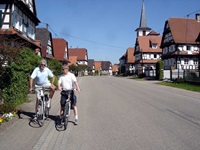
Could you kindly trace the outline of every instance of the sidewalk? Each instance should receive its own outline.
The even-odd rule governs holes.
[[[19,106],[18,107],[21,112],[22,110],[22,114],[20,115],[22,118],[23,120],[23,112],[34,112],[34,108],[35,104],[36,94],[28,94],[28,101],[24,103]],[[7,122],[5,122],[0,125],[0,133],[1,133],[5,131],[13,124],[21,118],[17,117],[19,116],[17,115],[11,119]],[[53,100],[56,99],[60,98],[59,97],[57,97],[61,95],[57,93],[60,91],[55,91],[55,93],[53,98]]]

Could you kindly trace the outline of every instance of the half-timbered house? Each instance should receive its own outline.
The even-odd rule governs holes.
[[[156,76],[156,65],[157,61],[161,60],[162,49],[160,47],[161,40],[162,38],[159,33],[158,33],[154,31],[150,29],[152,28],[147,27],[145,10],[144,1],[143,1],[139,28],[136,29],[137,34],[137,38],[136,38],[134,55],[135,57],[135,73],[139,75],[151,76]]]
[[[10,44],[14,46],[19,46],[15,44],[18,43],[16,42],[21,43],[21,46],[28,47],[35,51],[37,48],[37,50],[41,48],[40,46],[40,42],[36,40],[36,27],[40,22],[40,21],[37,17],[36,7],[35,2],[35,0],[1,0],[0,3],[0,35],[10,39],[9,41],[11,42]]]
[[[199,44],[198,39],[200,32],[200,14],[196,14],[196,19],[192,18],[171,18],[166,21],[164,26],[164,30],[161,45],[162,50],[163,48],[162,54],[162,58],[164,62],[164,68],[165,72],[164,77],[167,78],[171,78],[170,75],[170,70],[176,70],[177,72],[176,78],[183,77],[183,74],[179,74],[185,70],[197,70],[194,72],[197,72],[199,68]]]
[[[53,43],[52,39],[52,35],[50,31],[48,31],[48,28],[36,28],[36,39],[41,41],[41,52],[40,56],[42,56],[44,58],[50,58],[48,59],[54,58]]]

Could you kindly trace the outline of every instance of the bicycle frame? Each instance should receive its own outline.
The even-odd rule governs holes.
[[[66,129],[68,124],[69,116],[70,118],[71,104],[71,91],[66,91],[68,96],[68,98],[66,100],[65,106],[64,107],[62,120],[64,124],[63,123],[64,129],[65,131]]]
[[[49,108],[47,106],[48,102],[50,103],[48,95],[49,89],[45,88],[46,87],[41,87],[37,86],[35,90],[38,90],[40,99],[38,99],[37,106],[36,105],[37,109],[36,116],[37,117],[37,121],[40,126],[42,126],[44,121],[46,118],[47,117],[49,116]]]

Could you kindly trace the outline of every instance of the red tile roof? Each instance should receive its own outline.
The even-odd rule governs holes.
[[[115,72],[117,72],[119,67],[118,65],[113,65],[112,67],[112,71]]]
[[[69,56],[77,56],[77,60],[80,61],[87,61],[88,60],[87,56],[88,58],[87,53],[87,49],[83,48],[69,48],[68,51]]]
[[[98,71],[101,70],[101,61],[95,61],[94,63],[95,71],[98,70]]]
[[[133,47],[130,47],[128,48],[126,54],[127,52],[127,63],[134,63],[135,62],[134,49]]]
[[[125,53],[120,59],[121,60],[122,59],[126,59],[126,63],[134,63],[135,61],[134,51],[134,47],[131,47],[127,48],[127,49]]]
[[[69,61],[70,61],[69,65],[76,65],[77,63],[77,56],[69,56]]]
[[[154,52],[158,53],[162,53],[162,49],[160,47],[162,37],[160,36],[139,36],[138,38],[138,42],[140,47],[140,51],[143,52],[152,52],[150,53]],[[157,49],[153,49],[151,46],[151,44],[157,44]]]
[[[187,43],[196,44],[196,42],[195,42],[199,34],[200,30],[200,21],[199,23],[196,19],[186,18],[170,18],[166,23],[168,22],[169,24],[172,35],[175,42],[176,43]]]
[[[55,59],[59,60],[60,61],[67,60],[64,58],[65,52],[66,51],[68,47],[68,43],[65,39],[61,38],[53,38],[53,43],[54,55]]]

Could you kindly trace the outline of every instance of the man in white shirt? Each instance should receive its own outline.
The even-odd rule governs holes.
[[[41,86],[46,88],[50,88],[49,101],[50,102],[54,94],[55,90],[54,82],[55,78],[52,72],[49,68],[46,67],[47,65],[46,59],[45,61],[44,59],[40,61],[40,65],[34,69],[34,70],[31,75],[29,82],[30,83],[29,86],[29,91],[32,91],[33,90],[32,85],[33,87],[33,80],[35,80],[35,86]],[[37,103],[40,98],[39,93],[40,92],[36,90],[37,94],[36,103],[36,107],[37,105]],[[51,77],[52,78],[51,83],[48,79],[48,77]],[[35,106],[35,110],[37,113],[37,106],[36,108]],[[49,106],[50,108],[50,103]]]
[[[60,77],[58,81],[58,89],[63,92],[61,92],[61,96],[60,105],[61,103],[60,114],[62,117],[63,113],[64,107],[66,100],[67,96],[68,95],[64,92],[69,91],[71,92],[71,97],[72,107],[74,110],[75,121],[75,125],[79,124],[78,123],[78,112],[76,103],[77,103],[75,94],[74,93],[74,84],[75,86],[77,91],[80,93],[80,89],[76,78],[74,74],[70,72],[69,71],[69,66],[65,64],[65,65],[62,66],[62,69],[63,73]]]

